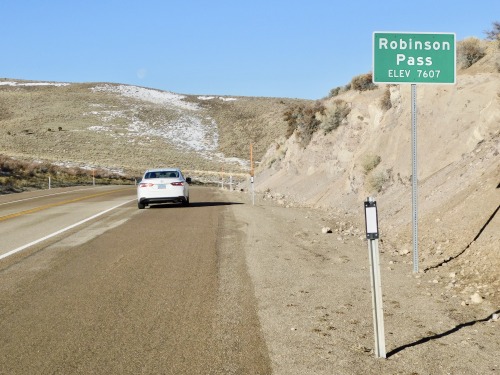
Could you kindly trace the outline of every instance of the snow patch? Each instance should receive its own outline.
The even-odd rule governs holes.
[[[111,131],[111,128],[109,127],[98,125],[94,125],[96,126],[91,126],[86,129],[97,132],[107,132]]]
[[[118,111],[105,110],[101,111],[93,111],[82,114],[85,116],[92,115],[100,117],[100,119],[104,122],[110,122],[118,118],[127,118],[124,111]]]
[[[0,86],[55,86],[57,87],[68,86],[71,84],[69,83],[64,83],[44,82],[20,82],[6,81],[2,81],[1,83],[0,81]]]
[[[211,100],[217,98],[214,96],[198,96],[197,99],[202,100]],[[226,97],[218,97],[219,100],[226,101],[234,101],[238,100],[236,98]]]
[[[184,101],[185,96],[166,91],[155,90],[136,86],[118,85],[118,86],[106,84],[104,85],[97,86],[91,89],[94,92],[110,92],[119,94],[123,96],[148,102],[155,104],[163,105],[184,110],[191,110],[195,111],[200,109],[197,104]]]

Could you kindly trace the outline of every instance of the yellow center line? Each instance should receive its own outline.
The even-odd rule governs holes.
[[[0,221],[4,221],[13,218],[28,214],[34,213],[40,211],[51,208],[63,205],[80,201],[92,198],[109,194],[115,193],[118,191],[114,190],[109,192],[98,193],[82,197],[55,203],[45,205],[37,207],[27,210],[3,216],[0,217]]]

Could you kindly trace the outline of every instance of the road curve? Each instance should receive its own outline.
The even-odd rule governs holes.
[[[190,207],[167,205],[138,210],[135,202],[129,202],[77,228],[71,230],[20,254],[0,260],[0,374],[269,374],[271,366],[258,321],[252,286],[247,273],[242,246],[244,235],[231,212],[232,203],[223,200],[216,189],[192,188]],[[98,201],[130,199],[131,190],[114,195],[110,194],[92,198]],[[51,209],[26,214],[32,216],[57,214]],[[71,202],[73,210],[83,203]],[[0,221],[0,226],[13,221],[18,219]]]

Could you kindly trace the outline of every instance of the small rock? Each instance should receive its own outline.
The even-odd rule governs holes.
[[[403,249],[399,251],[399,254],[402,255],[406,255],[410,253],[411,252],[407,249]]]
[[[356,348],[359,351],[367,353],[371,353],[372,351],[373,350],[362,345],[358,344]]]
[[[323,234],[332,233],[332,231],[330,227],[324,227],[323,226],[322,231]]]
[[[479,304],[482,303],[483,299],[479,293],[476,293],[471,296],[471,302],[475,304]]]
[[[491,320],[491,321],[495,322],[499,320],[500,318],[500,314],[498,313],[496,313],[492,315]]]
[[[455,272],[451,272],[449,275],[450,278],[455,278],[456,277],[456,273]]]

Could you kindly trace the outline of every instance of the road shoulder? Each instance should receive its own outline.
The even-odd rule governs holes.
[[[494,358],[500,347],[500,339],[495,334],[497,324],[486,319],[495,309],[489,305],[461,307],[459,298],[449,298],[445,293],[446,270],[438,270],[415,276],[408,258],[395,257],[381,246],[382,288],[383,286],[387,359],[376,359],[373,353],[374,342],[367,244],[359,221],[352,218],[334,218],[326,212],[303,208],[288,207],[258,199],[255,207],[244,192],[227,193],[227,199],[245,204],[232,206],[235,217],[246,229],[246,260],[259,308],[259,317],[270,354],[274,374],[293,374],[426,373],[489,373],[497,368]],[[322,234],[322,227],[330,226],[333,233]]]

